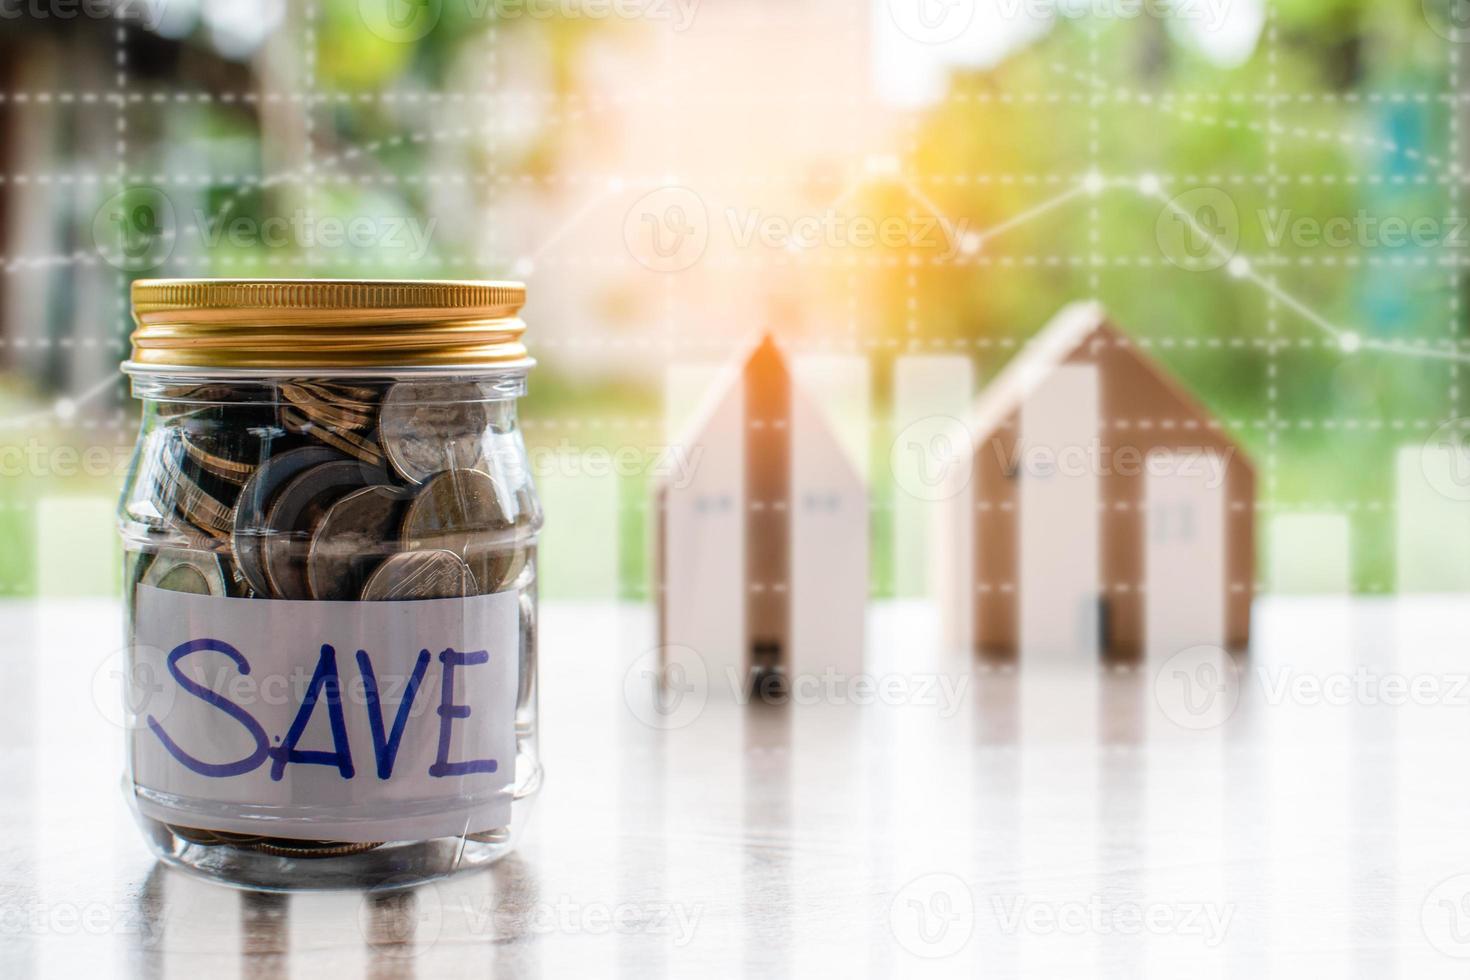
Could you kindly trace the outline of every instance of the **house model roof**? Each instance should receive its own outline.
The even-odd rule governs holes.
[[[1191,417],[1204,429],[1216,433],[1220,439],[1239,449],[1238,444],[1218,423],[1213,414],[1158,362],[1134,345],[1125,333],[1113,324],[1103,306],[1096,302],[1081,302],[1065,308],[1018,353],[984,390],[975,402],[969,419],[973,442],[977,445],[987,440],[1015,414],[1052,371],[1067,362],[1080,350],[1099,342],[1119,349],[1145,368],[1172,400],[1174,414]],[[1237,457],[1249,465],[1248,457],[1242,450]]]
[[[773,334],[766,332],[742,343],[728,362],[719,368],[689,419],[680,428],[675,443],[682,446],[697,445],[733,386],[742,383],[751,361],[760,350],[769,345],[786,365],[793,392],[793,399],[803,398],[812,408],[823,430],[841,451],[841,457],[852,479],[865,487],[868,481],[865,474],[860,473],[855,462],[834,429],[827,407],[807,391],[798,374],[792,369],[790,356]],[[672,477],[664,474],[657,481],[656,486],[661,489]]]

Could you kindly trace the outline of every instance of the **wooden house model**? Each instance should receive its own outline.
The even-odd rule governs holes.
[[[1023,350],[981,394],[969,419],[969,480],[941,515],[938,580],[946,635],[951,643],[1003,656],[1038,658],[1098,655],[1163,657],[1201,643],[1241,649],[1249,642],[1254,573],[1254,470],[1249,458],[1187,389],[1112,324],[1100,305],[1084,304],[1066,309]]]
[[[692,478],[665,478],[656,486],[655,571],[660,646],[690,648],[703,660],[712,690],[729,680],[835,671],[849,675],[861,672],[867,595],[869,510],[866,484],[814,396],[795,377],[786,354],[769,335],[747,349],[720,374],[679,443],[692,465]]]

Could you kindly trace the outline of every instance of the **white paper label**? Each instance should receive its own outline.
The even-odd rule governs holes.
[[[188,827],[289,838],[353,842],[427,839],[490,830],[509,823],[516,748],[514,722],[519,670],[519,604],[514,591],[470,598],[395,602],[283,601],[202,596],[138,586],[130,700],[142,706],[131,734],[130,764],[139,807],[146,816]]]

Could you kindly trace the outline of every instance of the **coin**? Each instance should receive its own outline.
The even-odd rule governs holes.
[[[311,420],[290,408],[282,410],[282,421],[289,431],[308,435],[330,447],[374,466],[382,466],[383,454],[377,443],[371,436],[347,430],[337,430]]]
[[[469,566],[452,552],[445,551],[402,552],[387,559],[372,573],[364,587],[362,597],[363,601],[400,601],[467,597],[475,594],[477,587]]]
[[[233,558],[231,553],[231,557],[222,556],[218,559],[224,572],[227,596],[237,598],[256,598],[256,593],[242,574],[239,565]],[[228,542],[224,545],[228,548]]]
[[[345,399],[337,393],[322,387],[305,383],[281,385],[281,395],[305,417],[319,424],[335,429],[361,429],[370,426],[374,422],[373,406]]]
[[[489,594],[507,589],[526,568],[528,559],[527,538],[518,526],[504,529],[485,532],[469,537],[463,556],[474,571],[482,594]]]
[[[191,843],[210,846],[224,845],[245,846],[264,841],[263,837],[174,825],[166,825],[173,833]]]
[[[489,540],[490,548],[498,552],[497,560],[494,569],[499,578],[481,583],[485,594],[516,588],[534,558],[534,547],[527,543],[528,539],[519,529],[509,534],[499,534]]]
[[[394,385],[384,397],[379,416],[379,433],[386,457],[395,470],[410,483],[422,484],[435,474],[449,470],[475,469],[483,464],[485,433],[489,423],[489,412],[481,388],[471,384],[439,382],[403,382]]]
[[[218,481],[209,477],[192,466],[169,465],[166,461],[165,470],[166,478],[170,486],[166,492],[172,492],[175,510],[187,523],[213,537],[220,538],[228,536],[232,528],[232,494],[221,491]]]
[[[357,599],[361,594],[367,578],[395,543],[406,496],[403,492],[389,486],[372,486],[349,493],[334,503],[325,512],[313,536],[308,557],[308,583],[312,597],[318,600],[345,601]]]
[[[172,428],[163,429],[157,445],[156,467],[149,467],[145,477],[150,481],[148,493],[154,504],[150,509],[161,515],[165,525],[181,521],[207,536],[220,537],[227,533],[229,514],[235,494],[235,488],[200,469],[190,458],[180,430]]]
[[[384,482],[388,478],[385,471],[373,469],[355,460],[342,459],[317,465],[301,472],[282,488],[271,502],[266,522],[270,530],[262,545],[263,566],[273,593],[277,598],[302,600],[311,598],[306,569],[308,546],[317,523],[330,505],[354,490]]]
[[[159,417],[172,418],[193,414],[198,411],[201,405],[224,405],[238,403],[240,399],[240,391],[235,387],[219,383],[204,384],[190,383],[164,386],[155,396]]]
[[[542,521],[539,505],[528,484],[522,484],[512,496],[515,530],[509,533],[497,532],[484,538],[484,550],[496,552],[494,560],[487,554],[484,563],[488,569],[480,580],[482,592],[491,593],[516,587],[529,568],[534,576],[534,564],[535,546],[529,543]],[[471,560],[471,566],[478,569],[482,566]],[[497,480],[498,487],[504,485]]]
[[[517,526],[528,529],[534,532],[540,529],[543,519],[540,503],[529,482],[523,482],[516,490],[514,495]]]
[[[525,451],[518,436],[493,436],[485,465],[478,468],[494,477],[501,505],[511,523],[520,524],[539,519],[534,498],[530,491],[530,478],[523,460]]]
[[[269,440],[280,435],[274,406],[251,403],[239,405],[209,405],[172,418],[170,427],[177,430],[191,463],[199,470],[238,486],[246,480],[263,458],[263,448]]]
[[[515,562],[516,540],[512,515],[506,511],[504,489],[488,474],[475,470],[450,470],[431,478],[411,501],[405,514],[402,535],[407,547],[414,550],[448,550],[463,558],[470,566],[482,592],[495,592]]]
[[[510,827],[501,827],[490,830],[466,834],[465,839],[473,842],[493,844],[504,843],[510,839]]]
[[[211,831],[177,825],[168,825],[168,829],[177,836],[193,844],[212,846],[223,842]]]
[[[343,455],[324,446],[309,446],[285,451],[266,460],[246,482],[242,488],[233,513],[231,542],[240,571],[254,592],[264,596],[271,595],[271,588],[263,565],[262,544],[270,530],[266,517],[267,510],[281,488],[306,469],[329,462],[347,459]]]
[[[201,448],[195,443],[186,440],[186,448],[192,462],[201,470],[219,478],[237,484],[243,484],[255,470],[257,464],[253,462],[240,462],[207,451]]]
[[[260,840],[249,845],[253,850],[270,855],[284,857],[317,858],[337,857],[358,854],[373,850],[381,846],[381,842],[348,842],[314,841],[271,838]]]
[[[214,555],[189,553],[174,551],[164,551],[156,555],[142,575],[141,584],[169,591],[215,596],[226,596],[226,578],[218,559]]]
[[[302,384],[312,387],[321,392],[330,400],[344,402],[353,402],[375,411],[382,398],[385,388],[382,383],[360,382],[336,380],[330,381],[303,381]]]
[[[160,426],[147,434],[136,452],[121,508],[122,520],[153,533],[165,531],[171,522],[172,498],[162,490],[166,485],[164,459],[177,451],[168,429]]]

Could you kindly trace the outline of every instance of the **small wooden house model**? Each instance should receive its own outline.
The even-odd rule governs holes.
[[[1157,657],[1205,643],[1241,649],[1249,640],[1254,573],[1254,470],[1244,452],[1182,385],[1110,323],[1101,306],[1086,304],[1068,308],[1023,350],[980,395],[970,419],[970,479],[942,516],[939,580],[948,640],[1000,655]]]
[[[821,673],[829,669],[850,675],[862,670],[864,623],[868,584],[868,501],[866,485],[815,398],[799,383],[783,350],[768,336],[746,351],[717,380],[678,446],[690,463],[691,475],[664,478],[656,488],[655,555],[660,646],[693,649],[705,663],[711,688],[771,675]]]

